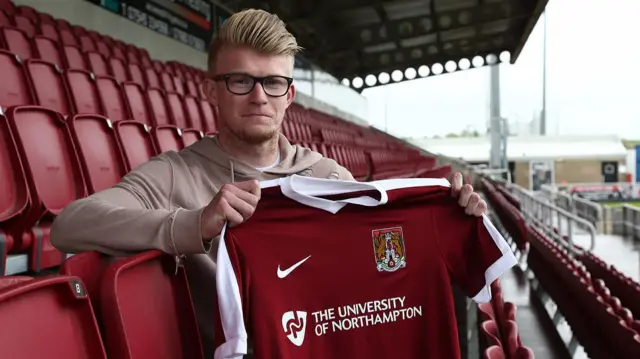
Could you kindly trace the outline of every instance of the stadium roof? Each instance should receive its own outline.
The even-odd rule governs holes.
[[[313,1],[285,0],[212,0],[216,4],[234,12],[250,7],[263,8],[278,14],[289,26],[305,49],[304,56],[312,62],[359,91],[365,88],[475,67],[507,60],[501,54],[506,51],[510,54],[510,63],[515,62],[548,0],[335,0]]]

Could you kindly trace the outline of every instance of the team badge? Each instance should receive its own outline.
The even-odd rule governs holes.
[[[402,227],[395,227],[391,228],[372,230],[373,246],[377,270],[382,271],[393,272],[401,268],[406,267],[406,262],[405,247]]]

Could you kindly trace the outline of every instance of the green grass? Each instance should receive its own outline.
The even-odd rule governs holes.
[[[640,201],[633,201],[629,202],[598,202],[604,206],[614,207],[621,206],[624,204],[628,204],[636,207],[640,207]]]

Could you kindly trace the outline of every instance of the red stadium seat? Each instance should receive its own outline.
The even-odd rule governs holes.
[[[36,104],[49,108],[66,115],[71,112],[71,104],[68,95],[68,90],[62,76],[61,69],[54,64],[41,60],[34,59],[25,61],[25,65],[28,74],[33,85],[36,97]]]
[[[124,82],[128,80],[127,69],[123,60],[118,58],[112,57],[108,59],[110,72],[115,79],[120,83]]]
[[[0,29],[0,44],[4,44],[7,50],[19,56],[22,61],[36,57],[34,50],[27,34],[18,28],[4,27]]]
[[[87,114],[85,115],[75,115],[66,121],[70,129],[83,171],[86,185],[89,194],[108,188],[116,184],[126,173],[126,168],[118,142],[115,133],[112,122],[104,116]]]
[[[127,106],[121,87],[113,77],[96,77],[95,80],[100,103],[103,110],[103,114],[114,122],[116,122],[130,119],[130,115]]]
[[[182,131],[183,148],[187,147],[203,138],[203,135],[201,131],[194,129],[187,129]]]
[[[149,109],[152,115],[152,122],[151,122],[153,126],[162,126],[172,124],[172,121],[169,110],[164,91],[160,89],[154,88],[148,88],[146,95],[149,102]]]
[[[5,275],[6,267],[6,256],[13,248],[13,237],[1,230],[3,228],[7,229],[13,227],[19,226],[20,216],[25,213],[29,202],[28,188],[26,183],[26,179],[22,164],[18,152],[9,124],[4,116],[0,116],[0,194],[13,194],[0,196],[0,276]]]
[[[77,36],[80,43],[80,46],[84,53],[85,52],[97,52],[97,48],[93,39],[87,35],[81,35]]]
[[[188,95],[184,97],[184,105],[188,120],[189,125],[188,128],[196,129],[200,131],[204,130],[204,124],[202,115],[200,111],[199,104],[199,100],[192,96]]]
[[[143,73],[139,65],[135,64],[128,64],[128,72],[130,80],[143,86],[145,86],[145,82]]]
[[[0,278],[0,348],[3,358],[101,359],[106,359],[106,354],[95,318],[93,309],[83,284],[79,278],[70,276],[52,276],[43,278],[8,277]]]
[[[202,99],[199,103],[203,121],[204,126],[203,131],[207,133],[214,133],[217,131],[216,120],[213,107],[211,105],[206,99]]]
[[[180,151],[183,147],[182,130],[172,125],[164,125],[153,128],[151,131],[153,142],[154,140],[155,147],[159,153],[170,151]]]
[[[21,106],[9,108],[6,115],[24,168],[30,195],[30,206],[27,214],[21,218],[21,223],[25,229],[31,228],[21,239],[13,237],[17,241],[21,241],[20,249],[30,248],[29,259],[29,268],[34,271],[59,265],[65,256],[51,246],[48,235],[51,218],[60,213],[65,206],[71,202],[87,195],[81,168],[73,146],[71,135],[61,114],[51,109],[37,106]]]
[[[115,124],[116,135],[127,167],[127,172],[146,162],[157,154],[156,150],[150,135],[150,130],[149,126],[143,123],[135,121],[120,121]]]
[[[76,254],[63,262],[60,268],[60,274],[79,277],[84,284],[91,301],[96,319],[98,324],[101,329],[103,328],[100,310],[100,294],[102,277],[112,257],[107,256],[95,251],[89,251]]]
[[[79,42],[73,33],[73,32],[68,29],[59,28],[60,41],[66,48],[66,46],[70,46],[75,47],[79,49],[80,48],[80,44]]]
[[[122,84],[124,96],[128,104],[128,108],[130,109],[132,117],[131,119],[149,125],[153,125],[151,112],[148,106],[142,85],[130,82],[126,82]]]
[[[21,15],[17,15],[15,16],[14,17],[14,22],[16,25],[16,27],[23,31],[29,38],[31,38],[36,35],[36,28],[33,22],[27,17]]]
[[[160,88],[161,84],[158,76],[155,69],[150,67],[149,68],[145,68],[145,73],[146,85],[150,88]]]
[[[164,255],[158,251],[149,251],[138,255],[117,260],[108,267],[102,279],[101,296],[101,311],[105,332],[106,347],[111,357],[122,359],[200,359],[204,358],[200,336],[185,271],[182,266],[176,267],[173,257]]]
[[[82,70],[67,70],[64,75],[68,86],[72,104],[75,113],[84,113],[99,114],[103,113],[101,106],[94,75],[90,72]]]
[[[66,45],[62,47],[62,52],[66,66],[67,68],[71,69],[90,70],[90,69],[84,56],[81,51],[77,46]]]
[[[167,99],[169,111],[172,119],[172,123],[179,128],[184,129],[191,127],[185,111],[183,100],[181,95],[177,93],[167,93]]]
[[[30,87],[24,67],[22,62],[15,54],[0,50],[0,78],[3,78],[0,82],[0,108],[6,108],[12,106],[34,104],[34,96]]]
[[[96,39],[95,41],[97,52],[101,54],[103,57],[107,58],[114,57],[110,47],[109,46],[103,39]]]
[[[35,50],[37,54],[37,58],[41,59],[56,65],[61,68],[65,67],[58,45],[55,40],[42,36],[37,36],[33,38]]]
[[[160,84],[161,82],[161,88],[168,92],[174,92],[176,91],[172,75],[167,72],[163,72],[159,74]]]
[[[192,96],[196,97],[196,98],[200,97],[200,92],[198,88],[198,86],[193,80],[189,80],[187,81],[186,82],[186,94]]]
[[[97,76],[108,76],[110,75],[107,63],[101,54],[97,52],[88,52],[85,54],[90,70]]]

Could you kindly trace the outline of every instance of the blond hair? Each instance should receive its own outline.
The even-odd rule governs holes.
[[[302,50],[295,38],[286,28],[285,23],[276,15],[263,10],[255,9],[248,9],[234,14],[223,23],[218,32],[213,38],[210,45],[208,62],[209,72],[213,73],[217,55],[224,46],[246,46],[263,53],[278,55],[294,56]]]

